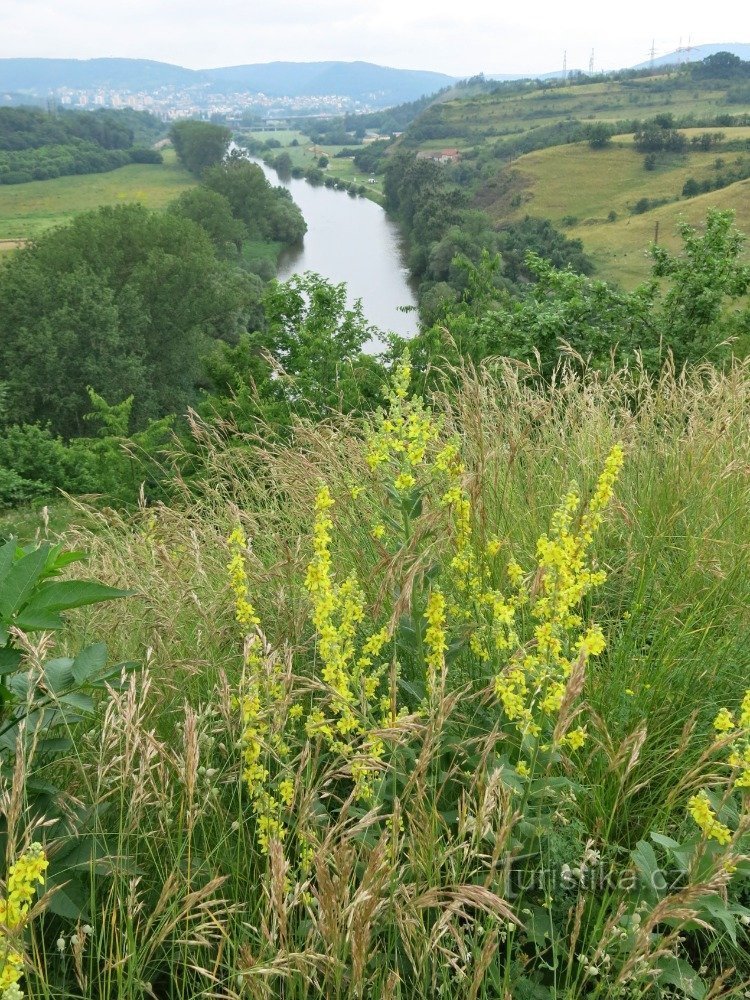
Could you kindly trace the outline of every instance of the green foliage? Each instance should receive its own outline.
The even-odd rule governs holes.
[[[57,230],[17,253],[0,270],[0,367],[7,374],[8,408],[18,423],[46,422],[54,433],[69,437],[85,433],[83,418],[90,408],[89,385],[110,400],[133,394],[133,421],[136,429],[144,428],[148,420],[183,411],[195,398],[200,375],[200,359],[216,337],[235,338],[252,295],[247,278],[218,261],[208,235],[192,221],[173,214],[156,215],[137,205],[101,209],[77,217],[71,226]],[[50,393],[55,395],[55,409],[49,410]]]
[[[741,300],[750,288],[750,266],[743,262],[744,237],[733,227],[733,213],[709,210],[703,232],[685,223],[678,228],[683,242],[681,253],[674,255],[662,246],[651,246],[655,277],[668,279],[668,286],[661,302],[661,323],[666,332],[665,342],[674,352],[678,364],[699,359],[720,357],[728,349],[721,343],[734,332],[733,319],[726,314],[727,306]]]
[[[662,246],[652,246],[654,279],[667,278],[663,288],[653,279],[629,294],[568,269],[561,269],[531,250],[526,254],[525,266],[534,279],[522,294],[513,296],[502,290],[500,259],[485,255],[478,266],[464,258],[461,265],[466,274],[466,289],[458,302],[448,297],[432,318],[434,326],[423,329],[411,344],[420,369],[426,371],[442,355],[456,362],[463,356],[478,362],[489,356],[500,355],[530,361],[539,358],[544,373],[551,374],[563,352],[570,350],[599,367],[640,359],[649,369],[659,368],[668,350],[678,366],[708,360],[719,362],[729,356],[728,340],[740,332],[747,321],[747,310],[738,317],[730,309],[743,298],[750,286],[750,269],[742,261],[743,238],[732,226],[732,213],[709,211],[704,232],[682,225],[683,253],[674,256]]]
[[[58,850],[47,874],[47,885],[55,892],[48,905],[51,913],[73,920],[87,919],[87,890],[90,878],[82,866],[98,856],[92,826],[101,803],[81,801],[80,795],[66,803],[70,789],[54,785],[48,776],[61,767],[75,746],[74,734],[80,731],[82,722],[91,725],[96,717],[96,699],[105,700],[120,686],[125,673],[135,668],[135,663],[108,664],[105,643],[88,644],[75,655],[48,656],[49,642],[33,643],[33,634],[59,632],[65,625],[64,615],[70,611],[126,597],[133,593],[84,579],[60,580],[64,569],[83,558],[82,554],[47,542],[22,548],[13,536],[0,544],[0,779],[5,787],[18,786],[18,776],[34,763],[35,771],[27,776],[23,786],[24,805],[32,816],[44,816],[48,837],[55,837]],[[17,832],[6,813],[0,821],[0,850],[5,856]]]
[[[300,211],[285,188],[274,188],[268,182],[261,168],[235,152],[219,165],[214,166],[205,172],[203,182],[207,187],[225,198],[229,204],[233,217],[244,225],[251,240],[275,240],[286,245],[291,245],[302,240],[307,227]]]
[[[176,122],[170,130],[170,138],[180,160],[191,173],[200,176],[208,168],[222,161],[231,142],[231,131],[228,127],[205,122],[184,120]]]
[[[211,239],[218,256],[228,258],[236,258],[241,250],[242,243],[247,233],[246,227],[240,219],[234,217],[229,200],[223,195],[204,185],[199,186],[182,193],[177,200],[170,205],[169,210],[174,214],[191,220],[202,227]]]
[[[364,345],[379,334],[364,318],[360,301],[348,307],[345,284],[334,285],[311,272],[282,282],[270,282],[264,297],[265,325],[241,337],[237,347],[221,345],[205,365],[213,391],[202,410],[207,414],[219,414],[247,431],[256,431],[260,422],[268,423],[267,433],[286,432],[294,415],[315,420],[323,419],[334,411],[349,413],[371,410],[379,400],[383,372],[376,359],[362,352]]]
[[[596,150],[603,149],[610,145],[612,137],[614,134],[614,128],[606,123],[595,123],[589,127],[586,131],[587,138],[591,149]]]
[[[130,163],[160,163],[163,159],[158,151],[134,145],[136,137],[141,141],[153,138],[162,131],[158,121],[146,113],[100,110],[95,113],[63,111],[49,114],[34,108],[0,108],[0,184],[14,184],[75,174],[85,174],[109,171]]]

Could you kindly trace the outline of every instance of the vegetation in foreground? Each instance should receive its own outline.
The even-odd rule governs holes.
[[[549,384],[527,367],[501,362],[451,374],[456,391],[426,403],[410,396],[408,361],[396,368],[386,409],[369,420],[334,416],[316,426],[300,422],[285,444],[193,426],[209,475],[184,487],[185,502],[123,514],[95,512],[95,530],[75,532],[71,541],[92,554],[85,573],[133,596],[91,591],[92,610],[74,612],[62,634],[60,612],[82,602],[60,579],[62,551],[1,549],[5,656],[2,752],[8,869],[4,936],[6,997],[20,975],[31,997],[403,997],[416,998],[741,997],[748,979],[748,656],[744,633],[748,600],[748,366],[649,376],[635,367],[606,376],[559,369]]]

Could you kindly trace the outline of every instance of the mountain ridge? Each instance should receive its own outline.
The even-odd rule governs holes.
[[[44,96],[57,88],[84,89],[117,88],[137,91],[162,87],[205,87],[230,85],[237,89],[264,93],[270,96],[298,97],[331,94],[362,100],[375,96],[396,102],[411,100],[455,82],[456,78],[440,73],[424,70],[403,70],[360,61],[288,62],[253,63],[234,66],[195,70],[160,61],[104,57],[90,60],[27,58],[0,59],[0,91]]]

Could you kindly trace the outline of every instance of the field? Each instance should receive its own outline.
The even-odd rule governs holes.
[[[463,147],[521,134],[536,128],[575,119],[612,122],[653,117],[658,114],[670,113],[675,116],[692,115],[697,118],[710,117],[722,112],[745,114],[750,108],[744,105],[726,105],[725,90],[708,90],[704,87],[679,84],[662,76],[625,81],[610,80],[578,86],[564,86],[552,85],[540,88],[530,84],[527,92],[488,94],[444,102],[433,106],[426,114],[431,122],[445,127],[445,132],[440,140],[441,145]]]
[[[187,171],[177,163],[174,152],[168,149],[164,153],[165,162],[161,165],[132,164],[108,173],[72,176],[18,185],[0,185],[0,251],[12,249],[16,242],[34,238],[49,228],[67,223],[77,214],[100,206],[132,202],[139,202],[151,209],[162,209],[184,190],[194,185],[195,181]]]
[[[633,150],[631,136],[619,136],[607,149],[592,151],[587,143],[569,144],[536,151],[519,158],[508,171],[512,182],[494,199],[491,185],[482,194],[482,205],[496,223],[529,215],[548,218],[570,235],[580,238],[597,265],[598,274],[629,287],[648,277],[649,265],[644,251],[657,232],[659,241],[674,248],[677,244],[676,225],[680,219],[699,224],[709,207],[732,208],[736,211],[737,225],[743,232],[750,233],[750,205],[747,197],[749,181],[740,181],[725,188],[691,198],[681,198],[682,187],[690,176],[699,181],[717,176],[717,158],[731,166],[738,156],[750,159],[750,154],[690,151],[684,154],[658,154],[656,170],[644,171],[644,155]],[[641,214],[632,214],[633,205],[642,197],[670,202]],[[728,140],[749,138],[750,128],[724,129]],[[614,221],[608,218],[611,211],[615,214]]]
[[[377,176],[373,185],[369,185],[369,176],[356,168],[351,158],[336,158],[335,154],[345,147],[338,145],[325,145],[313,144],[308,136],[299,131],[281,130],[273,133],[259,131],[245,133],[262,141],[271,137],[278,139],[282,144],[282,148],[269,151],[273,154],[284,152],[288,153],[293,165],[305,169],[318,166],[319,158],[325,155],[329,161],[328,165],[324,170],[325,175],[365,185],[370,196],[382,193],[382,175]],[[298,141],[296,146],[290,145],[294,140]]]

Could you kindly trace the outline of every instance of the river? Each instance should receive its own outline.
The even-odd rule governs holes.
[[[285,252],[280,260],[278,277],[283,281],[294,274],[312,271],[335,283],[346,282],[350,303],[361,298],[365,318],[382,331],[411,337],[417,329],[417,312],[403,312],[400,307],[416,307],[416,296],[409,282],[402,239],[396,225],[379,205],[367,198],[350,196],[345,192],[310,184],[302,179],[282,180],[275,171],[258,159],[249,157],[260,166],[272,184],[286,187],[303,213],[308,229],[301,248]]]

